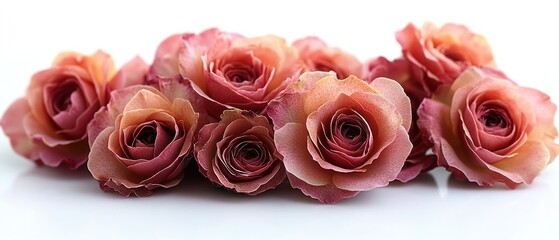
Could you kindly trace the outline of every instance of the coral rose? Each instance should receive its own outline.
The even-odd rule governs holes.
[[[180,78],[189,80],[198,95],[205,100],[205,107],[212,116],[218,119],[224,109],[233,107],[245,110],[251,110],[258,113],[262,112],[269,101],[277,97],[291,83],[297,79],[299,75],[304,69],[304,65],[298,56],[297,50],[286,44],[284,39],[271,35],[253,38],[248,38],[235,34],[222,32],[216,29],[210,29],[198,34],[186,34],[171,36],[159,46],[151,71],[151,78],[164,78],[175,77],[178,73]]]
[[[341,79],[349,77],[351,74],[361,78],[363,74],[363,64],[354,56],[337,48],[330,47],[322,40],[316,37],[308,37],[295,41],[292,45],[299,50],[300,57],[305,63],[309,69],[309,71],[334,71],[337,75],[337,77]]]
[[[114,64],[110,56],[100,50],[89,56],[71,52],[60,54],[53,63],[52,67],[34,74],[26,92],[26,96],[15,101],[8,109],[2,118],[0,123],[5,133],[10,139],[14,150],[19,154],[39,164],[54,167],[64,164],[71,169],[76,169],[87,161],[89,150],[87,140],[87,126],[97,110],[108,102],[110,91],[127,86],[142,83],[148,67],[141,59],[136,58],[127,64],[115,75]]]
[[[200,131],[198,141],[195,146],[195,155],[200,168],[200,172],[214,183],[237,192],[255,195],[276,187],[285,179],[285,170],[281,161],[281,156],[276,150],[273,137],[273,128],[266,117],[248,111],[234,110],[225,110],[222,115],[220,122],[206,125]]]
[[[339,81],[333,72],[309,72],[303,74],[298,82],[281,98],[270,103],[268,113],[274,123],[276,147],[283,156],[283,160],[291,186],[300,189],[303,193],[324,203],[334,203],[354,196],[361,192],[386,185],[396,178],[411,150],[412,146],[407,133],[411,123],[411,111],[409,99],[397,82],[382,77],[369,84],[353,76]]]
[[[396,33],[396,37],[401,46],[404,58],[420,68],[427,74],[424,84],[425,88],[429,89],[429,96],[440,84],[451,84],[464,70],[470,66],[475,66],[496,67],[490,46],[484,37],[474,33],[464,26],[450,23],[438,28],[432,23],[426,22],[421,30],[417,28],[411,23],[401,30]]]
[[[553,142],[557,137],[557,130],[553,123],[556,106],[550,102],[550,97],[537,90],[516,85],[510,80],[495,78],[492,73],[488,74],[481,69],[471,68],[464,72],[451,86],[441,87],[431,99],[426,99],[421,105],[418,111],[419,117],[418,125],[431,139],[434,145],[433,150],[438,158],[438,164],[445,167],[459,178],[465,178],[482,186],[491,186],[500,181],[510,188],[514,188],[523,183],[529,184],[556,156],[559,151],[559,146]]]
[[[191,153],[198,115],[193,109],[190,103],[181,97],[163,93],[152,87],[146,86],[134,86],[112,92],[111,102],[97,113],[88,131],[91,145],[91,151],[89,155],[88,168],[103,190],[107,191],[112,189],[125,196],[132,194],[139,196],[145,196],[150,195],[153,189],[160,187],[168,188],[177,185],[183,177],[183,170],[186,165]],[[172,89],[167,92],[174,93],[177,89]]]

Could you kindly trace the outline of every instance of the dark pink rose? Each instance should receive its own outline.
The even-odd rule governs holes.
[[[469,29],[462,25],[448,23],[438,29],[434,24],[427,22],[422,29],[418,29],[411,23],[401,30],[396,33],[396,37],[402,48],[403,56],[406,59],[412,64],[424,71],[426,75],[423,81],[423,87],[428,89],[428,95],[435,91],[438,86],[442,84],[451,84],[464,70],[470,66],[482,66],[495,68],[496,67],[492,52],[486,40],[483,36],[473,33]]]
[[[295,41],[292,45],[298,49],[300,57],[307,66],[309,71],[322,71],[326,72],[330,71],[334,71],[340,79],[349,77],[351,74],[361,78],[363,74],[363,64],[354,56],[337,48],[330,47],[322,40],[316,37],[308,37]]]
[[[553,119],[556,107],[545,94],[537,90],[519,86],[509,80],[494,77],[494,73],[475,68],[471,68],[466,71],[450,86],[440,87],[432,99],[425,99],[418,110],[419,117],[418,126],[433,142],[433,152],[438,156],[438,164],[445,167],[459,178],[465,178],[482,186],[492,186],[498,182],[502,182],[510,188],[514,188],[523,183],[529,184],[558,154],[559,146],[554,142],[558,135]]]
[[[254,38],[246,38],[237,34],[227,33],[214,29],[210,29],[198,34],[185,33],[179,36],[172,36],[163,42],[159,47],[152,67],[151,74],[162,78],[174,77],[178,73],[181,78],[189,80],[198,96],[204,99],[205,107],[211,116],[217,119],[223,110],[233,107],[246,110],[251,110],[259,113],[263,111],[269,101],[277,97],[291,83],[297,79],[299,75],[304,69],[304,65],[299,58],[297,50],[287,44],[283,39],[271,35]]]
[[[389,61],[382,56],[372,60],[367,63],[368,72],[366,80],[371,82],[380,77],[386,77],[396,80],[403,88],[405,93],[410,99],[412,111],[412,124],[409,133],[410,139],[413,144],[413,148],[402,170],[397,177],[398,181],[406,182],[411,180],[418,176],[421,172],[425,172],[433,169],[436,165],[436,157],[428,152],[432,145],[429,141],[427,137],[422,134],[417,125],[418,116],[417,110],[423,99],[427,97],[427,93],[423,88],[421,82],[424,78],[423,73],[419,68],[403,58],[397,59],[393,61]]]
[[[180,89],[166,89],[162,92],[152,87],[146,86],[134,86],[112,92],[111,102],[96,113],[89,129],[89,138],[91,145],[91,150],[87,166],[94,178],[98,181],[101,188],[106,191],[113,190],[125,196],[132,194],[139,196],[146,196],[151,194],[153,189],[160,187],[169,188],[177,185],[183,177],[183,170],[191,153],[198,116],[194,111],[190,103],[177,93]]]
[[[285,179],[285,170],[281,161],[281,156],[276,150],[273,137],[273,129],[267,118],[247,111],[235,110],[225,110],[222,115],[220,122],[206,125],[200,131],[198,141],[195,146],[195,156],[200,168],[200,172],[214,183],[237,192],[255,195],[276,187]]]
[[[324,203],[334,203],[354,196],[361,192],[384,186],[396,178],[412,148],[407,132],[411,124],[411,111],[410,102],[398,82],[385,78],[379,78],[369,84],[353,76],[342,80],[337,79],[334,72],[307,72],[302,75],[299,81],[279,99],[271,102],[267,113],[273,120],[275,132],[275,142],[278,150],[282,155],[290,183],[294,187],[300,189],[303,193]]]
[[[141,59],[136,58],[127,64],[115,75],[114,64],[110,56],[100,50],[89,56],[71,52],[60,54],[55,60],[51,68],[36,73],[32,78],[26,92],[26,96],[15,101],[4,114],[0,122],[5,134],[10,138],[13,147],[16,152],[40,165],[55,167],[63,164],[72,169],[76,169],[87,161],[89,150],[87,139],[87,126],[97,110],[109,101],[109,91],[131,85],[141,84],[147,71],[147,66]]]

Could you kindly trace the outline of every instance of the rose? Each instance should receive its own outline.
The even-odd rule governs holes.
[[[108,106],[101,109],[95,116],[88,131],[91,149],[87,166],[94,178],[98,181],[101,188],[106,191],[112,190],[116,191],[124,196],[128,196],[133,193],[137,196],[146,196],[151,194],[153,189],[160,187],[169,188],[178,184],[183,176],[183,170],[186,165],[191,153],[198,115],[187,100],[183,99],[180,94],[174,95],[181,89],[165,89],[161,92],[150,86],[133,86],[112,92],[112,99]],[[181,85],[172,85],[176,87]]]
[[[75,169],[85,163],[89,152],[86,128],[96,111],[107,103],[110,90],[141,83],[148,67],[140,58],[136,58],[128,63],[115,75],[113,62],[110,56],[102,51],[98,51],[90,56],[70,52],[60,54],[55,60],[52,67],[34,74],[26,92],[26,96],[15,101],[5,113],[0,122],[5,133],[10,139],[13,147],[16,152],[40,165],[54,167],[64,164],[71,169]]]
[[[161,44],[157,52],[152,68],[152,78],[173,77],[177,72],[181,78],[189,80],[196,92],[204,101],[205,107],[211,116],[218,118],[222,111],[231,107],[258,112],[262,112],[269,101],[277,97],[292,81],[296,80],[301,71],[303,71],[304,65],[299,59],[296,49],[287,45],[283,39],[272,35],[254,38],[245,38],[237,34],[225,33],[215,29],[210,29],[198,34],[184,34],[180,37],[172,36]]]
[[[322,40],[316,37],[308,37],[295,41],[292,45],[298,49],[300,58],[305,62],[310,71],[334,71],[339,78],[346,78],[351,75],[355,75],[359,77],[363,76],[363,67],[361,62],[354,56],[337,48],[330,47]]]
[[[404,166],[397,178],[400,182],[406,182],[411,180],[418,176],[421,172],[425,172],[433,169],[436,165],[436,157],[428,152],[432,145],[419,129],[417,125],[417,118],[418,120],[417,110],[420,104],[427,96],[427,92],[422,89],[421,83],[424,78],[423,73],[418,67],[412,64],[404,58],[400,58],[393,61],[389,61],[383,57],[379,57],[367,62],[368,71],[366,79],[369,83],[380,77],[385,77],[393,79],[400,83],[403,88],[406,95],[410,98],[412,114],[412,124],[409,133],[410,139],[413,144],[413,149],[408,157]]]
[[[247,111],[233,110],[225,110],[222,115],[220,122],[206,125],[200,130],[198,141],[195,146],[195,154],[199,167],[200,172],[214,183],[237,192],[255,195],[274,188],[282,182],[285,177],[285,170],[281,161],[281,156],[276,150],[273,137],[273,129],[267,118]]]
[[[514,188],[523,183],[529,184],[556,156],[559,151],[559,146],[553,142],[557,137],[557,131],[553,123],[556,106],[550,102],[549,96],[537,90],[519,86],[508,80],[496,78],[480,69],[472,68],[464,72],[450,87],[441,87],[431,99],[425,99],[418,110],[419,118],[418,125],[431,139],[434,145],[433,152],[438,156],[438,164],[445,167],[459,178],[465,178],[482,186],[491,186],[498,182],[502,182],[510,188]]]
[[[402,48],[403,56],[413,64],[422,69],[427,75],[423,85],[428,91],[428,96],[441,84],[451,84],[464,70],[470,66],[477,66],[496,67],[490,47],[486,40],[483,36],[473,33],[469,29],[462,25],[450,24],[445,24],[440,29],[431,23],[426,22],[421,30],[417,29],[414,25],[410,23],[403,29],[396,33],[396,37]]]
[[[353,76],[343,80],[338,80],[333,72],[310,72],[302,75],[299,81],[281,98],[270,103],[268,113],[274,123],[276,147],[282,155],[288,178],[292,186],[299,189],[305,194],[322,202],[333,203],[355,196],[360,192],[383,186],[396,178],[412,148],[407,133],[411,123],[411,114],[409,98],[405,95],[399,84],[392,80],[381,78],[373,81],[371,85]]]

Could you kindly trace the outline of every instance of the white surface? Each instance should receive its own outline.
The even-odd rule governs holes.
[[[388,187],[363,193],[352,199],[335,205],[323,205],[286,186],[256,197],[248,197],[222,191],[196,176],[189,176],[176,188],[166,191],[158,191],[150,198],[123,198],[115,194],[102,192],[86,170],[71,172],[61,169],[38,168],[14,153],[6,137],[0,135],[0,239],[309,239],[448,239],[557,239],[556,226],[559,221],[559,163],[553,163],[530,185],[514,190],[499,188],[480,188],[470,184],[448,179],[444,170],[439,169],[408,184],[392,184]],[[229,1],[225,2],[191,1],[136,3],[129,1],[95,1],[81,2],[40,1],[34,2],[17,0],[0,2],[0,112],[4,112],[11,101],[22,95],[31,75],[35,72],[48,66],[59,51],[74,50],[89,54],[100,48],[111,54],[119,66],[138,53],[149,63],[159,42],[172,33],[189,31],[198,32],[211,26],[253,37],[273,32],[291,41],[307,35],[317,35],[331,44],[353,53],[363,60],[380,55],[392,58],[399,55],[399,48],[393,33],[411,21],[420,26],[426,19],[436,23],[453,22],[465,24],[471,29],[486,36],[491,45],[499,67],[521,84],[543,90],[550,95],[555,103],[559,102],[559,76],[557,72],[559,49],[559,19],[552,1],[455,1],[374,1],[305,2],[301,1]]]

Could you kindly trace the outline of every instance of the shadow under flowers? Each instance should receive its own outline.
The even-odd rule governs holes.
[[[161,189],[161,191],[154,191],[153,196],[158,195],[162,196],[173,195],[178,195],[193,200],[198,200],[237,204],[248,203],[254,204],[255,200],[266,202],[272,201],[276,202],[285,201],[294,201],[304,203],[319,203],[314,200],[307,197],[298,190],[292,188],[286,180],[274,189],[271,189],[255,196],[252,196],[232,191],[213,183],[197,171],[197,166],[190,166],[185,170],[185,174],[184,178],[178,186],[170,189]]]

